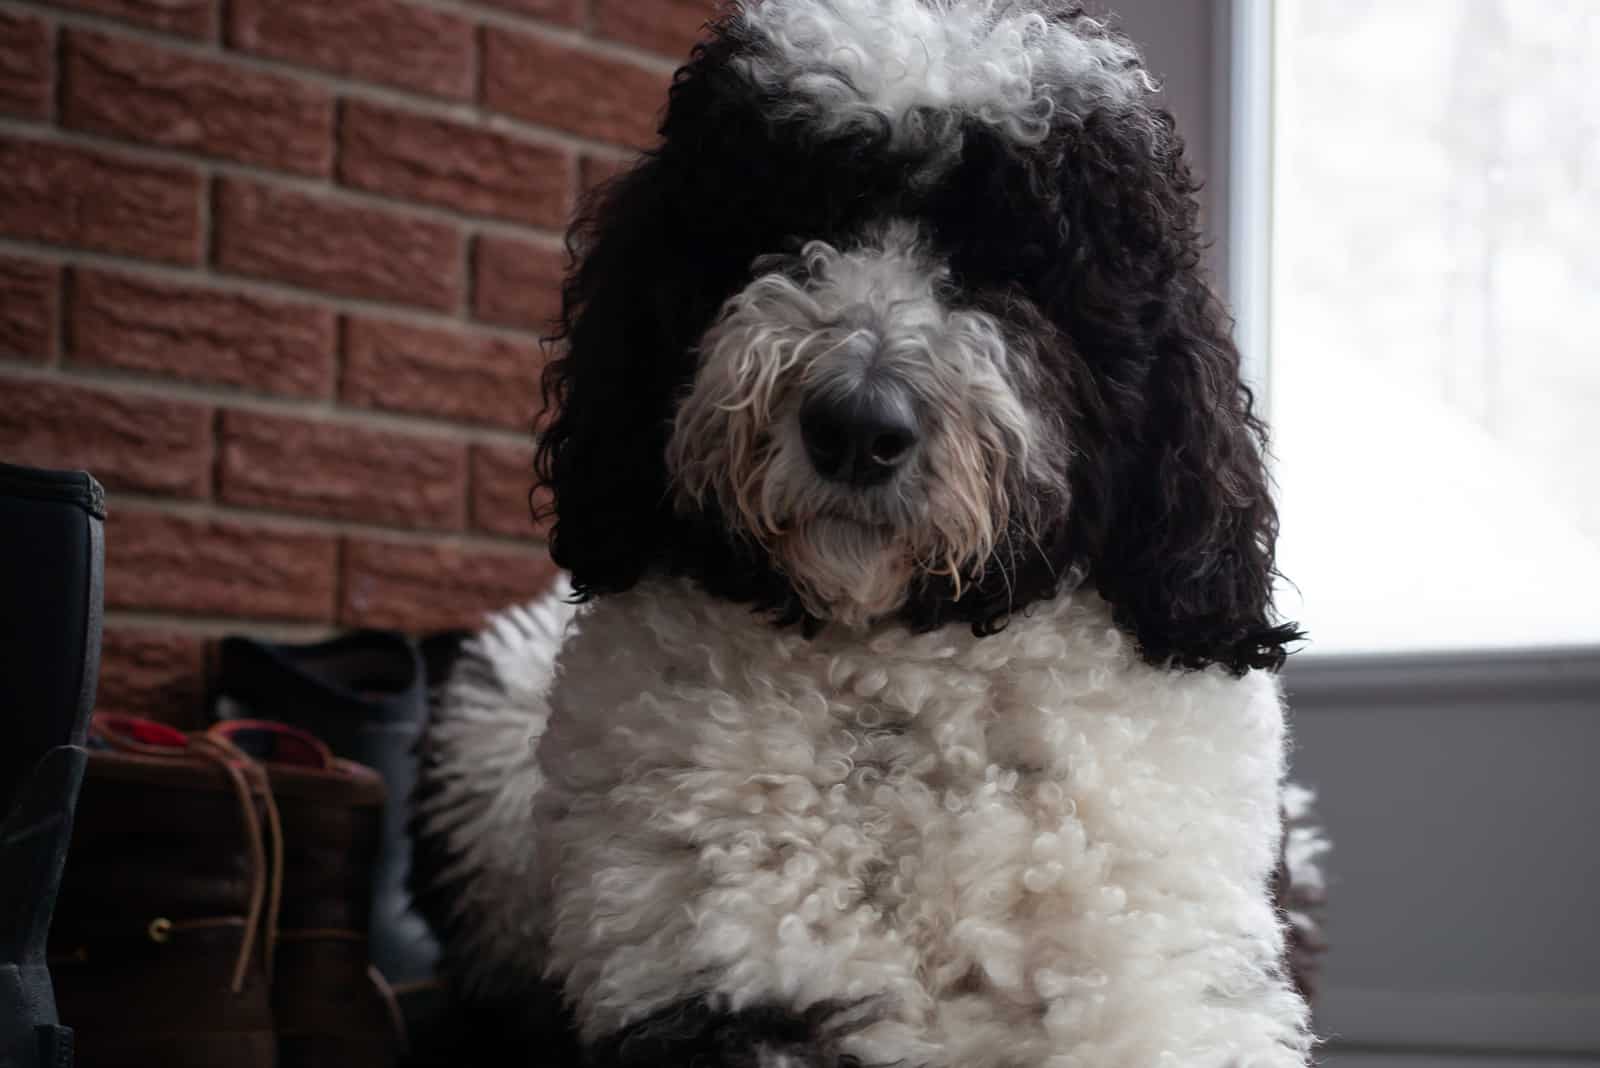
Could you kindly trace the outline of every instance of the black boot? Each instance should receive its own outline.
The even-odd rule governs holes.
[[[393,988],[416,1041],[426,1041],[442,1002],[434,972],[439,948],[430,928],[413,906],[407,884],[411,863],[411,840],[407,829],[417,772],[416,744],[427,717],[427,679],[422,658],[413,640],[394,632],[361,631],[327,642],[307,645],[272,644],[241,637],[227,638],[221,645],[214,710],[219,719],[247,717],[288,723],[321,737],[337,756],[377,769],[388,789],[379,853],[374,874],[370,935],[372,961]]]
[[[0,876],[0,1068],[58,1068],[72,1064],[72,1033],[59,1023],[46,958],[47,935],[72,831],[72,819],[86,760],[83,742],[94,699],[102,629],[104,492],[86,473],[46,471],[0,464],[0,691]]]

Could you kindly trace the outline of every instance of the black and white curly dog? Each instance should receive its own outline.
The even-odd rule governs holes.
[[[1272,902],[1282,823],[1285,730],[1276,672],[1297,632],[1271,609],[1275,513],[1227,315],[1202,277],[1194,179],[1134,46],[1075,5],[1049,0],[755,0],[724,11],[673,83],[659,145],[598,195],[577,227],[537,472],[554,499],[553,553],[572,585],[492,622],[457,671],[428,742],[421,844],[441,862],[427,895],[447,929],[447,966],[465,987],[514,1005],[558,991],[584,1063],[597,1066],[1296,1067],[1308,1061],[1307,1008],[1284,970],[1286,916]]]

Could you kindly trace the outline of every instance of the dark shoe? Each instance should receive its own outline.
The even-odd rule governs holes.
[[[265,775],[256,763],[230,747],[147,721],[102,715],[95,718],[87,771],[51,940],[51,962],[62,1019],[75,1029],[81,1068],[132,1068],[136,1066],[274,1068],[275,1044],[268,975],[281,846],[278,816]]]
[[[370,937],[372,960],[394,991],[414,1036],[431,1028],[441,1000],[434,974],[439,950],[430,928],[413,906],[407,884],[411,861],[409,816],[417,772],[416,744],[427,716],[427,676],[415,642],[396,632],[362,631],[327,642],[307,645],[283,645],[236,637],[225,639],[220,649],[215,708],[218,719],[247,718],[283,722],[311,732],[323,739],[337,756],[375,769],[388,789],[372,886]]]
[[[46,471],[0,464],[0,711],[0,924],[0,1064],[10,1068],[53,1068],[72,1064],[73,1032],[60,1024],[46,956],[47,938],[72,831],[74,810],[86,760],[82,745],[94,698],[102,624],[104,493],[86,473]]]
[[[4,823],[0,825],[0,1066],[7,1068],[63,1068],[72,1064],[73,1034],[60,1024],[45,949],[62,868],[71,836],[73,807],[83,775],[86,753],[76,745],[52,748],[35,766]]]
[[[388,984],[369,962],[368,937],[372,868],[377,853],[385,796],[384,782],[370,768],[335,758],[324,743],[309,734],[283,724],[261,721],[230,721],[211,728],[208,738],[223,738],[258,761],[266,771],[281,821],[283,840],[282,895],[272,956],[272,995],[279,1068],[376,1068],[393,1065],[401,1052],[403,1028]]]
[[[418,647],[423,660],[430,693],[430,702],[447,681],[464,652],[466,643],[477,633],[466,629],[451,629],[424,634],[418,641]]]

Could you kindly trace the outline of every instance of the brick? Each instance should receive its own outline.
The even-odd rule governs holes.
[[[534,492],[532,506],[529,495],[534,483],[533,446],[479,445],[472,446],[471,464],[470,522],[475,529],[505,537],[526,538],[545,535],[546,523],[534,519],[533,506],[546,507],[551,497],[543,487]]]
[[[19,358],[36,362],[48,362],[56,355],[60,280],[60,269],[54,265],[0,256],[0,356]]]
[[[693,44],[699,39],[702,29],[715,13],[715,0],[654,0],[648,4],[635,0],[594,0],[593,29],[601,36],[649,50],[674,60],[686,60]]]
[[[74,362],[152,373],[185,380],[297,397],[325,397],[333,393],[337,319],[331,310],[310,305],[167,281],[145,276],[79,268],[74,271],[69,300],[71,358]]]
[[[497,27],[484,27],[483,103],[494,110],[577,134],[630,147],[644,147],[654,142],[660,112],[664,108],[669,77],[651,68]]]
[[[236,49],[357,78],[456,99],[469,99],[473,92],[474,27],[468,18],[395,0],[234,0],[228,5],[228,41]]]
[[[215,228],[217,264],[227,269],[343,295],[409,303],[440,310],[455,308],[464,284],[459,232],[451,225],[410,215],[352,204],[336,199],[229,177],[217,180]]]
[[[542,19],[549,22],[569,26],[577,26],[582,22],[583,8],[583,0],[480,0],[487,6],[498,8]]]
[[[53,88],[53,65],[50,25],[42,19],[25,14],[0,11],[0,113],[36,118],[49,117]]]
[[[63,122],[67,126],[156,145],[313,176],[331,173],[333,153],[333,103],[331,93],[294,79],[198,58],[129,38],[71,29],[65,32]]]
[[[209,493],[212,461],[211,408],[164,398],[104,391],[53,381],[0,379],[6,400],[0,407],[0,455],[13,462],[38,466],[87,469],[109,488],[186,497],[203,497]]]
[[[345,363],[340,399],[351,405],[408,412],[521,430],[530,428],[539,405],[539,377],[543,355],[537,344],[479,334],[364,318],[351,318],[346,322]]]
[[[135,715],[185,728],[198,728],[205,724],[205,640],[198,636],[150,628],[111,627],[107,628],[103,635],[95,706],[97,711]]]
[[[580,160],[579,183],[581,193],[587,193],[632,168],[636,159],[630,156],[614,157],[585,154]]]
[[[461,529],[465,524],[466,450],[464,444],[445,439],[393,433],[335,423],[229,410],[222,418],[218,485],[220,498],[230,504],[339,519],[349,519],[411,527]]]
[[[564,226],[571,208],[573,163],[569,152],[466,124],[358,101],[345,101],[341,120],[339,177],[344,184],[377,193],[550,228]]]
[[[59,5],[94,12],[144,27],[194,38],[209,38],[215,35],[217,0],[54,0]]]
[[[203,179],[193,168],[142,162],[117,154],[47,142],[0,136],[0,235],[70,245],[157,260],[184,263],[198,263],[202,247],[200,215]]]
[[[339,623],[348,626],[388,627],[421,630],[480,626],[486,613],[532,598],[547,589],[558,570],[543,553],[489,550],[442,544],[419,545],[354,538],[346,542]]]
[[[473,254],[474,291],[472,308],[474,316],[485,321],[547,332],[560,311],[560,292],[566,265],[566,253],[555,248],[493,236],[480,236],[474,241]]]
[[[168,612],[187,615],[214,615],[323,622],[331,619],[336,605],[338,546],[332,535],[253,525],[229,519],[165,514],[130,508],[117,509],[114,502],[106,533],[106,603],[109,608]]]

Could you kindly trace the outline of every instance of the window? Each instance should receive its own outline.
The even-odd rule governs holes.
[[[1600,93],[1600,5],[1591,0],[1295,0],[1274,5],[1269,402],[1282,515],[1280,608],[1308,628],[1315,653],[1553,645],[1600,641]]]

